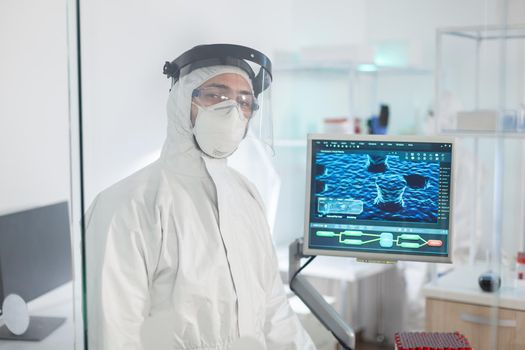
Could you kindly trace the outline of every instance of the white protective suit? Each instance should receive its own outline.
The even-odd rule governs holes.
[[[194,141],[190,119],[191,92],[209,79],[223,73],[236,73],[246,77],[243,71],[233,67],[209,67],[198,69],[181,78],[172,88],[168,102],[168,133],[160,159],[99,194],[86,214],[87,288],[89,349],[119,350],[200,349],[228,349],[238,337],[254,337],[267,349],[315,349],[313,344],[288,304],[280,277],[275,252],[259,195],[251,183],[227,165],[226,160],[209,158],[198,149]]]

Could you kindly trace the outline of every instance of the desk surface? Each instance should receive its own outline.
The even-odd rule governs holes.
[[[459,267],[438,279],[424,286],[423,293],[425,297],[458,302],[488,306],[494,306],[517,310],[525,310],[525,287],[514,285],[510,279],[509,274],[504,275],[502,286],[498,292],[493,293],[483,292],[478,285],[478,279],[479,275],[487,270],[486,266],[471,265]]]
[[[73,312],[73,287],[71,282],[65,285],[56,289],[33,301],[28,304],[29,313],[33,316],[46,316],[65,317],[67,321],[41,342],[17,341],[12,341],[0,340],[0,349],[3,350],[59,350],[74,349],[75,339],[75,332]],[[0,320],[0,325],[3,325],[3,321]]]

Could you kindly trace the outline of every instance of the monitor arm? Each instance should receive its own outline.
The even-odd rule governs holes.
[[[3,284],[2,269],[2,265],[0,260],[0,319],[2,318],[3,312],[3,302],[5,297],[7,297],[4,294]]]
[[[297,239],[289,245],[289,284],[290,288],[304,303],[312,312],[315,316],[335,337],[343,347],[344,349],[351,350],[355,349],[355,334],[353,330],[331,306],[325,300],[306,279],[305,277],[300,275],[300,262],[301,258],[309,257],[303,254],[303,239]]]

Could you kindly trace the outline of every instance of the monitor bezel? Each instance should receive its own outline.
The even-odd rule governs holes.
[[[402,136],[368,135],[344,134],[307,134],[307,140],[306,189],[305,212],[303,248],[303,253],[308,256],[321,255],[335,256],[356,258],[360,260],[376,262],[397,261],[412,261],[442,263],[452,263],[453,241],[454,234],[453,231],[454,225],[453,210],[455,190],[455,155],[456,145],[455,138],[446,136]],[[452,144],[451,160],[451,177],[449,202],[449,212],[448,255],[436,257],[422,255],[378,253],[335,250],[328,250],[313,248],[309,248],[309,234],[311,193],[312,167],[312,146],[314,142],[319,140],[338,141],[347,141],[410,142],[435,143],[448,143]]]

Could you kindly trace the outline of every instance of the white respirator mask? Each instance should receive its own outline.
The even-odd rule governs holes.
[[[236,150],[246,134],[248,119],[244,115],[236,101],[231,100],[227,100],[205,108],[194,103],[198,110],[193,131],[196,141],[202,151],[213,158],[224,158],[229,156]]]

